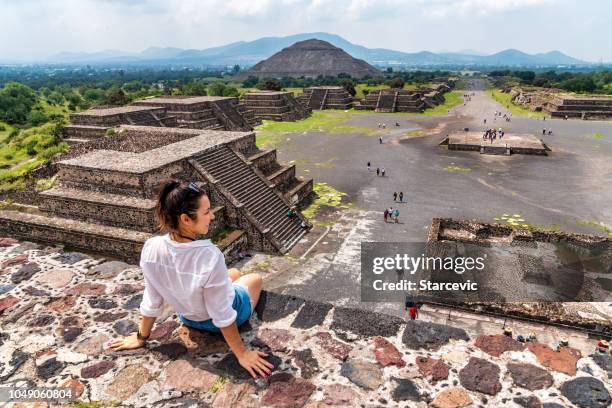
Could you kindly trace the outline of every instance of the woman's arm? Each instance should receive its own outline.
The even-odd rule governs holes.
[[[267,356],[267,353],[250,350],[246,348],[239,333],[236,323],[234,322],[228,326],[220,328],[223,335],[230,348],[235,355],[241,366],[245,368],[251,375],[254,379],[258,375],[265,376],[271,373],[271,369],[274,369],[273,365],[263,358]]]
[[[116,351],[123,350],[127,350],[139,348],[145,346],[145,340],[138,339],[136,333],[132,334],[132,335],[113,341],[110,345],[111,348]],[[141,315],[140,323],[139,327],[139,331],[142,337],[148,338],[151,332],[151,330],[156,319],[156,317],[152,317],[146,316]]]

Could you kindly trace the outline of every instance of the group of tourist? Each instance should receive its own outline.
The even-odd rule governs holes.
[[[547,131],[547,129],[545,128],[543,128],[542,133],[542,135],[546,135]],[[552,135],[552,128],[548,128],[548,135]]]
[[[506,122],[510,122],[511,120],[511,113],[504,113],[500,111],[495,111],[494,114],[494,121],[498,120],[497,119],[497,118],[505,120]],[[486,118],[484,121],[485,125],[486,123]]]
[[[403,192],[400,191],[399,194],[396,192],[393,193],[393,198],[394,202],[397,202],[398,197],[399,198],[399,202],[403,202],[403,196],[404,198]]]
[[[483,134],[483,140],[489,140],[491,144],[499,135],[499,137],[500,141],[503,137],[504,135],[504,130],[500,127],[499,129],[491,128],[485,130]]]
[[[399,217],[400,213],[399,209],[395,209],[392,207],[387,208],[389,209],[385,209],[384,214],[384,221],[386,222],[390,222],[399,223]]]

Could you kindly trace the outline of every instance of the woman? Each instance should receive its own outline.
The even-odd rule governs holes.
[[[213,332],[221,332],[240,364],[254,377],[271,373],[272,364],[265,360],[266,353],[248,350],[243,343],[237,327],[247,321],[258,301],[262,287],[262,277],[257,273],[241,276],[237,269],[227,270],[222,252],[208,240],[197,240],[196,237],[207,233],[211,222],[214,218],[208,197],[196,184],[171,180],[162,185],[157,199],[156,216],[161,230],[165,235],[153,237],[146,241],[142,250],[140,265],[144,274],[145,290],[140,307],[141,319],[138,332],[125,338],[113,341],[110,345],[113,350],[125,350],[143,347],[149,336],[156,317],[160,316],[166,303],[170,304],[184,324],[193,328]]]

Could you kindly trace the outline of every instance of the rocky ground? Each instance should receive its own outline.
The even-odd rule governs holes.
[[[157,322],[147,348],[116,353],[108,349],[108,340],[135,331],[143,288],[141,270],[136,266],[2,237],[0,241],[0,381],[2,385],[70,387],[82,402],[103,401],[102,405],[178,407],[202,406],[225,407],[303,407],[350,406],[377,407],[393,406],[438,407],[492,406],[555,407],[605,407],[611,404],[612,356],[591,354],[583,348],[567,347],[556,353],[548,342],[522,344],[501,335],[481,335],[467,326],[452,326],[426,321],[407,322],[397,317],[267,292],[263,295],[256,312],[242,332],[243,337],[252,347],[267,351],[276,368],[266,387],[254,383],[229,352],[222,338],[185,329],[170,309]]]

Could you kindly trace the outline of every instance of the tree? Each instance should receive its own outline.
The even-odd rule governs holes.
[[[65,97],[60,92],[56,91],[52,91],[46,98],[49,103],[53,105],[62,105],[65,101]]]
[[[226,88],[225,84],[221,82],[213,82],[208,88],[208,94],[212,96],[224,96],[224,92]]]
[[[356,92],[354,84],[352,80],[344,80],[341,85],[350,95],[354,97],[356,94]]]
[[[105,99],[105,103],[109,105],[124,105],[129,104],[131,100],[127,94],[120,88],[111,88],[107,93]]]
[[[206,85],[200,81],[193,80],[182,87],[182,94],[192,96],[206,96],[207,92]]]
[[[274,79],[266,79],[257,84],[256,87],[261,90],[278,91],[282,90],[282,86],[281,84],[278,80]]]
[[[248,88],[255,87],[259,81],[259,78],[255,76],[250,76],[245,80],[242,82],[243,87]]]
[[[37,99],[34,91],[26,85],[14,82],[8,82],[0,91],[0,119],[9,123],[16,124],[22,124],[26,122],[27,116],[35,105]]]
[[[240,93],[237,88],[228,86],[224,89],[223,94],[223,96],[230,97],[239,97],[240,95]]]
[[[232,71],[232,72],[234,75],[240,72],[241,68],[240,65],[237,64],[233,66]]]
[[[404,87],[405,83],[404,79],[403,79],[400,77],[396,77],[392,79],[387,83],[390,88],[398,88],[402,89]]]
[[[393,73],[393,69],[392,67],[388,67],[387,69],[386,67],[386,72],[389,73]]]

